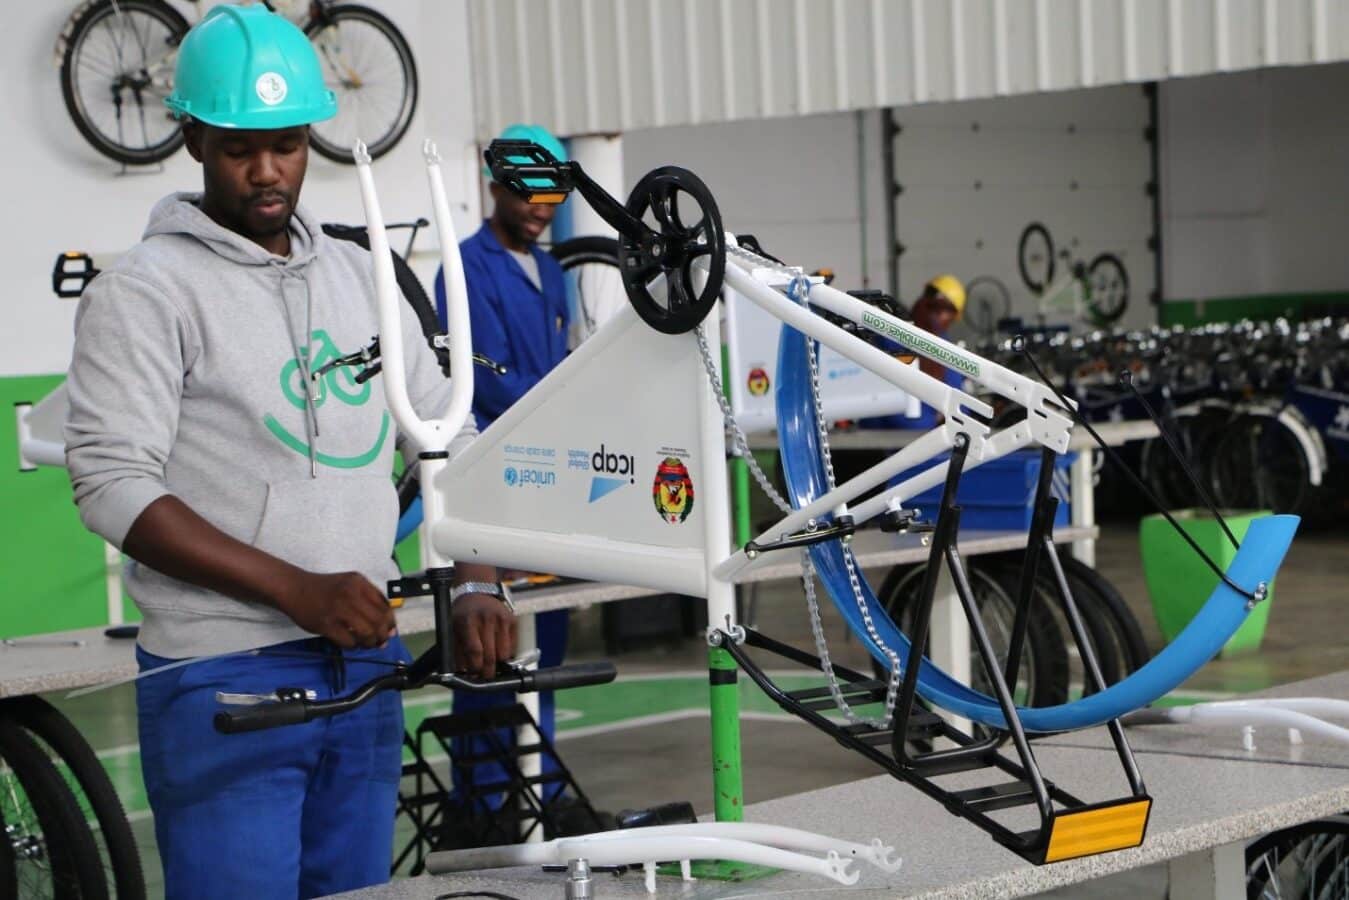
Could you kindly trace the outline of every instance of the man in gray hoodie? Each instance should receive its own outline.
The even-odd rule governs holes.
[[[397,436],[379,377],[359,385],[347,367],[317,375],[326,363],[369,342],[378,329],[369,252],[327,237],[298,199],[307,164],[308,125],[336,112],[311,45],[293,24],[257,6],[216,8],[183,39],[171,108],[183,119],[188,150],[203,166],[203,193],[170,195],[154,207],[142,241],[88,287],[77,314],[65,444],[75,496],[84,523],[128,554],[124,582],[144,616],[137,651],[143,672],[186,657],[217,657],[140,679],[137,690],[142,761],[170,898],[318,896],[387,880],[401,758],[402,712],[398,694],[383,694],[351,714],[297,726],[226,736],[211,728],[217,693],[270,694],[283,685],[331,698],[407,659],[381,586],[398,572],[390,559],[398,513],[391,475]],[[469,590],[453,604],[456,658],[466,670],[488,677],[515,649],[514,619],[496,597]],[[406,307],[403,325],[410,398],[422,417],[438,416],[448,405],[449,385]],[[460,583],[495,582],[495,569],[465,565],[455,573]],[[455,453],[476,434],[470,423],[450,448]]]

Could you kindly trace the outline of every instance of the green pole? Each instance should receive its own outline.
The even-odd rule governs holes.
[[[737,666],[729,653],[719,647],[710,647],[709,655],[710,700],[715,819],[721,822],[738,822],[743,820],[743,787],[738,703]]]
[[[731,460],[732,473],[734,521],[734,534],[736,545],[742,547],[752,538],[750,504],[751,506],[749,469],[745,459],[737,456]]]
[[[744,818],[744,802],[738,686],[738,667],[729,653],[720,647],[709,647],[709,701],[711,728],[715,820],[721,822],[741,822]],[[745,459],[735,457],[729,460],[731,468],[734,541],[741,547],[751,539],[749,471]],[[730,880],[744,880],[772,874],[774,869],[731,861],[695,861],[693,871],[697,877]],[[729,367],[727,349],[722,346],[723,387]],[[710,622],[710,628],[722,624]]]
[[[731,655],[719,647],[709,647],[709,675],[715,817],[717,821],[738,822],[743,820],[743,790],[737,677],[738,669]],[[750,538],[749,489],[747,465],[743,459],[736,457],[730,460],[733,490],[732,503],[736,545],[743,546]],[[723,344],[721,358],[723,389],[729,398],[729,384],[725,381],[729,371],[728,349]],[[723,623],[708,623],[713,628]]]

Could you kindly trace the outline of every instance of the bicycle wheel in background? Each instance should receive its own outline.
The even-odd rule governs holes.
[[[1120,662],[1119,673],[1122,679],[1147,663],[1151,655],[1138,620],[1113,584],[1096,570],[1066,553],[1061,553],[1060,560],[1074,596],[1086,609],[1086,615],[1096,618],[1108,627]],[[1112,679],[1106,678],[1106,684],[1112,683]]]
[[[21,726],[50,751],[59,762],[58,769],[75,798],[84,820],[98,822],[95,838],[108,890],[120,900],[144,900],[146,892],[139,850],[125,811],[112,783],[93,750],[72,723],[51,704],[39,697],[25,696],[0,701],[0,714]]]
[[[970,281],[966,289],[967,300],[964,317],[970,329],[985,339],[995,335],[1000,321],[1011,315],[1011,297],[1007,287],[997,278],[990,276],[978,276]]]
[[[1185,509],[1202,505],[1203,501],[1197,488],[1162,439],[1154,438],[1145,442],[1140,451],[1138,470],[1140,476],[1167,510]],[[1191,414],[1172,416],[1165,424],[1196,476],[1206,484],[1214,446],[1233,415],[1227,406],[1206,406]]]
[[[1311,482],[1311,462],[1291,430],[1275,416],[1248,412],[1234,420],[1215,443],[1209,470],[1212,491],[1218,506],[1233,509],[1268,509],[1275,512],[1301,515],[1310,509],[1315,490]]]
[[[0,716],[0,816],[6,823],[9,841],[14,854],[18,897],[58,900],[100,900],[109,896],[104,874],[94,837],[65,781],[36,742],[16,723]]]
[[[4,804],[0,802],[0,897],[19,897],[14,854],[14,846],[10,838],[11,833],[4,815]]]
[[[171,92],[178,45],[190,27],[183,16],[166,3],[156,0],[100,0],[87,7],[71,24],[59,73],[65,105],[80,134],[101,154],[126,165],[154,164],[173,154],[183,143],[182,131],[163,102]]]
[[[1032,222],[1023,230],[1018,243],[1018,268],[1023,281],[1030,290],[1038,295],[1053,281],[1055,265],[1054,246],[1047,228],[1042,223]]]
[[[1337,816],[1271,833],[1251,843],[1245,852],[1247,897],[1251,900],[1289,900],[1293,898],[1315,900],[1337,900],[1349,896],[1349,817]]]
[[[353,164],[352,147],[357,139],[363,140],[372,159],[387,153],[401,140],[411,123],[418,97],[418,78],[414,58],[407,41],[392,21],[376,11],[360,5],[345,4],[322,8],[304,29],[318,53],[325,83],[337,95],[338,113],[334,118],[310,126],[310,144],[319,154],[335,162]]]
[[[1056,623],[1042,605],[1033,605],[1028,624],[1027,638],[1018,671],[1016,699],[1020,705],[1048,706],[1066,702],[1068,695],[1068,664],[1067,651]],[[1000,667],[1005,665],[1016,608],[1015,594],[1007,588],[1006,584],[977,560],[966,563],[972,592]],[[899,629],[911,635],[917,602],[927,564],[897,566],[888,574],[878,594],[878,598]],[[971,687],[991,696],[992,686],[978,653],[971,642]],[[878,677],[888,677],[888,673],[878,672]]]
[[[1052,627],[1056,633],[1056,640],[1063,644],[1066,662],[1065,682],[1070,696],[1074,687],[1080,687],[1084,694],[1091,693],[1087,688],[1086,670],[1071,632],[1056,585],[1048,570],[1048,565],[1042,560],[1037,576],[1032,614],[1044,619],[1047,627]],[[1095,610],[1094,600],[1071,575],[1067,578],[1104,681],[1108,685],[1119,681],[1125,665],[1110,626]],[[1023,560],[1021,554],[1001,554],[986,559],[985,563],[1014,602],[1018,595]]]
[[[1127,308],[1129,296],[1129,284],[1127,272],[1121,260],[1115,254],[1103,253],[1096,256],[1088,266],[1086,274],[1089,290],[1086,304],[1093,322],[1098,325],[1109,325],[1119,320]]]
[[[573,302],[572,312],[575,318],[576,333],[581,340],[592,334],[611,314],[628,302],[618,267],[618,241],[609,237],[588,236],[568,239],[553,246],[550,252],[562,267],[566,280],[569,302]]]

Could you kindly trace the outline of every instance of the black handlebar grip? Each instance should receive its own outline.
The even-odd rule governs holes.
[[[550,691],[589,685],[603,684],[613,681],[616,676],[616,670],[613,664],[607,661],[597,661],[526,672],[522,678],[522,690],[526,692],[531,691]]]
[[[616,815],[618,829],[642,828],[646,827],[695,823],[697,819],[692,804],[686,801],[678,801],[638,810],[623,810]]]
[[[225,734],[234,734],[303,723],[308,719],[306,704],[298,701],[267,703],[231,711],[223,711],[216,714],[213,720],[216,730]]]

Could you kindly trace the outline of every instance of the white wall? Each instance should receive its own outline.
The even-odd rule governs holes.
[[[716,198],[727,232],[754,234],[769,253],[808,270],[829,266],[838,274],[835,284],[843,289],[885,288],[887,264],[884,254],[884,205],[887,196],[881,178],[879,112],[862,113],[864,161],[858,162],[858,113],[848,113],[631,131],[623,136],[624,195],[648,170],[671,163],[691,170],[706,183]],[[863,268],[863,202],[866,207],[866,272]],[[859,198],[858,169],[865,172],[865,201]]]
[[[993,273],[1012,289],[1014,312],[1026,315],[1034,307],[1016,272],[1016,240],[1028,220],[1043,219],[1057,239],[1087,257],[1106,248],[1122,256],[1132,282],[1127,326],[1152,323],[1153,257],[1146,244],[1152,230],[1150,201],[1143,189],[1150,175],[1146,99],[1137,85],[977,101],[908,107],[894,111],[903,131],[895,140],[897,177],[905,189],[896,202],[899,240],[908,248],[900,260],[901,298],[911,300],[925,278],[945,269],[965,277]],[[1349,63],[1264,70],[1161,82],[1159,96],[1164,298],[1183,300],[1266,294],[1349,290],[1349,255],[1343,248],[1349,229]],[[756,233],[770,251],[797,265],[834,267],[844,288],[886,286],[886,255],[878,112],[864,113],[866,215],[859,209],[856,119],[852,113],[634,131],[623,136],[627,186],[652,167],[673,163],[693,169],[713,188],[729,230]],[[867,271],[863,273],[861,240],[866,223]]]
[[[1047,226],[1057,249],[1066,249],[1087,265],[1098,253],[1113,252],[1123,261],[1130,283],[1129,306],[1119,324],[1129,327],[1156,320],[1149,298],[1155,283],[1154,259],[1147,246],[1152,230],[1152,206],[1145,187],[1151,176],[1147,99],[1141,85],[1126,85],[901,108],[893,112],[899,131],[894,140],[896,173],[903,190],[895,199],[898,241],[907,249],[900,257],[900,293],[907,301],[917,296],[927,279],[946,271],[965,279],[988,274],[1001,280],[1011,294],[1011,314],[1033,321],[1039,305],[1018,274],[1018,241],[1026,225],[1035,220]],[[1067,322],[1071,317],[1060,313],[1048,321]],[[1066,271],[1059,259],[1055,276]]]
[[[989,274],[1002,279],[1013,295],[1013,313],[1030,317],[1036,306],[1017,275],[1016,248],[1021,229],[1031,220],[1045,221],[1060,244],[1087,258],[1108,249],[1122,257],[1131,280],[1131,299],[1125,325],[1152,322],[1153,259],[1146,246],[1151,230],[1151,205],[1144,188],[1151,172],[1146,139],[1147,105],[1141,86],[1126,86],[959,103],[933,104],[894,110],[902,130],[894,141],[896,177],[905,190],[895,201],[898,239],[907,249],[900,259],[900,300],[912,303],[928,278],[947,271],[966,279]],[[623,135],[624,169],[628,189],[648,170],[665,163],[685,166],[703,178],[718,199],[727,231],[754,233],[771,253],[808,269],[827,266],[836,270],[841,289],[889,287],[885,219],[890,193],[883,180],[881,113],[862,113],[861,160],[856,112],[633,131]]]
[[[1261,71],[1164,82],[1159,98],[1163,145],[1164,275],[1166,299],[1187,300],[1262,294],[1349,290],[1349,253],[1345,253],[1345,235],[1349,233],[1349,117],[1344,110],[1349,93],[1349,63]]]
[[[52,47],[74,3],[10,3],[5,8],[5,27],[0,30],[0,79],[11,88],[0,94],[0,119],[5,125],[6,204],[0,231],[4,285],[0,300],[0,330],[6,350],[0,357],[0,376],[63,372],[68,363],[75,301],[56,299],[50,288],[50,270],[58,252],[75,249],[98,254],[119,254],[138,240],[153,202],[171,191],[200,189],[200,171],[183,150],[159,168],[152,167],[119,174],[119,166],[95,153],[77,132],[64,107]],[[372,5],[392,18],[411,42],[419,70],[421,91],[416,118],[401,144],[374,165],[385,217],[391,222],[431,214],[420,150],[422,136],[432,136],[438,143],[460,235],[477,228],[479,192],[469,71],[466,0],[374,0]],[[312,154],[302,201],[326,221],[363,222],[354,171]],[[416,264],[428,284],[435,262],[422,256]],[[425,252],[435,247],[432,233],[417,242]]]

